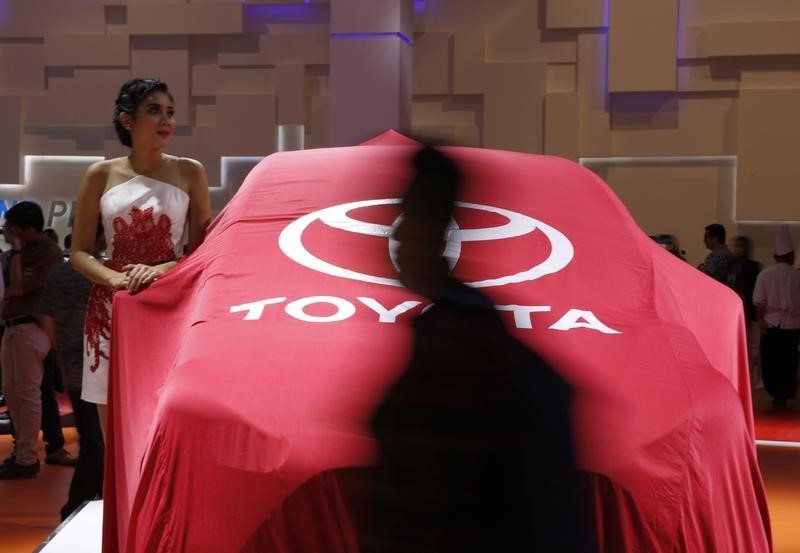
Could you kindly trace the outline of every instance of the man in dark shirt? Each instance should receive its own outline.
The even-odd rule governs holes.
[[[0,350],[3,369],[3,388],[15,430],[15,451],[11,458],[0,467],[0,479],[33,477],[39,472],[38,446],[38,432],[41,426],[41,387],[44,369],[43,361],[51,347],[48,337],[39,325],[41,310],[41,297],[48,272],[64,260],[59,246],[42,234],[44,219],[41,209],[36,203],[26,201],[18,203],[6,212],[4,230],[5,239],[12,247],[9,260],[10,286],[5,290],[2,318],[5,329]]]
[[[80,453],[70,487],[68,499],[60,512],[63,521],[82,503],[102,495],[103,475],[104,443],[96,405],[82,400],[81,395],[84,356],[83,333],[87,305],[92,283],[72,268],[71,264],[67,261],[53,269],[48,275],[43,300],[43,326],[55,350],[58,367],[61,371],[65,388],[71,399],[79,435]],[[105,248],[102,225],[98,225],[94,256],[99,259]]]
[[[706,226],[704,236],[704,244],[710,252],[701,266],[701,269],[704,273],[725,285],[733,286],[731,274],[733,262],[733,256],[726,244],[726,231],[723,225],[717,223]]]

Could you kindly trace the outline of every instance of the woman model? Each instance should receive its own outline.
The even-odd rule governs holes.
[[[111,331],[111,310],[113,295],[117,290],[126,290],[131,294],[139,292],[176,265],[182,253],[188,224],[188,244],[193,247],[201,237],[210,219],[210,199],[205,168],[198,161],[164,154],[176,127],[174,102],[166,84],[156,79],[131,79],[123,85],[116,101],[114,126],[122,144],[131,148],[131,155],[94,163],[84,176],[77,202],[73,233],[71,262],[75,269],[95,283],[90,294],[85,326],[84,370],[82,400],[98,404],[103,426],[105,422]],[[104,225],[108,260],[103,262],[93,257],[98,221]]]

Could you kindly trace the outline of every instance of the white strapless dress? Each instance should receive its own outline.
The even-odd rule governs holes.
[[[176,186],[138,174],[131,180],[108,189],[100,199],[100,210],[107,246],[108,260],[105,265],[120,272],[125,265],[138,263],[154,265],[177,259],[181,255],[186,236],[186,226],[189,204],[189,195]],[[103,404],[107,403],[107,396],[111,332],[111,313],[114,290],[106,286],[94,285],[90,294],[85,324],[82,399],[89,402]]]

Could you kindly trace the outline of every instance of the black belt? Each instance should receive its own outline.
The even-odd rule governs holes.
[[[11,318],[2,321],[4,326],[7,327],[31,323],[37,323],[37,319],[32,316],[20,316],[18,317]]]

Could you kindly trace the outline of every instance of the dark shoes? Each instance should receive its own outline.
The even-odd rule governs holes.
[[[71,456],[69,452],[62,448],[60,448],[46,455],[45,459],[45,463],[51,465],[69,466],[71,467],[77,465],[77,458]]]
[[[36,476],[40,469],[40,465],[39,461],[31,465],[19,465],[15,460],[3,464],[0,468],[0,479],[15,479],[32,478]]]

